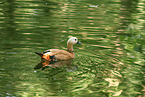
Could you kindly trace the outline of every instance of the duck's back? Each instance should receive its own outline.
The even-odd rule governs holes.
[[[74,52],[71,52],[71,53],[67,51],[58,49],[49,49],[50,52],[54,55],[56,60],[67,60],[73,58],[74,58],[75,54],[74,56]]]

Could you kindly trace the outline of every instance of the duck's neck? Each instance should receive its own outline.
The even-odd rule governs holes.
[[[73,44],[68,43],[67,46],[67,50],[72,53],[73,51]]]

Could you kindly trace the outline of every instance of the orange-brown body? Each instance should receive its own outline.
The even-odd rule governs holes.
[[[73,45],[77,43],[81,44],[81,43],[77,41],[79,40],[75,37],[73,37],[69,39],[67,43],[67,47],[68,51],[57,49],[50,49],[43,52],[44,53],[40,53],[34,52],[37,54],[41,57],[41,59],[50,61],[54,61],[65,60],[71,59],[75,57],[75,55],[73,51]]]
[[[58,60],[67,60],[75,57],[74,52],[69,52],[64,50],[54,49],[50,49],[50,52],[54,53],[52,54],[55,55],[55,59]]]
[[[75,57],[74,52],[71,52],[71,53],[67,51],[58,49],[50,49],[46,51],[50,51],[50,53],[42,54],[44,55],[40,58],[48,60],[52,61],[51,60],[50,56],[55,56],[51,59],[57,60],[55,61],[63,60],[67,60]]]

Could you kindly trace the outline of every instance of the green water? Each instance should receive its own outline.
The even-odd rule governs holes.
[[[145,97],[145,22],[145,0],[1,0],[0,3],[0,97],[71,97],[133,97]],[[43,68],[39,57],[33,52],[42,52],[45,50],[54,48],[66,50],[66,43],[69,37],[72,36],[77,37],[82,44],[74,46],[75,58],[74,60],[53,63],[45,68]]]

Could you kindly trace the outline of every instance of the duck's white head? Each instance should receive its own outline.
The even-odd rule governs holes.
[[[81,44],[81,41],[80,43],[76,37],[72,37],[68,39],[70,40],[67,41],[67,44],[71,44],[72,45],[77,44]]]
[[[67,42],[67,47],[69,52],[73,52],[73,45],[76,44],[81,44],[81,41],[80,43],[76,37],[71,37]]]

